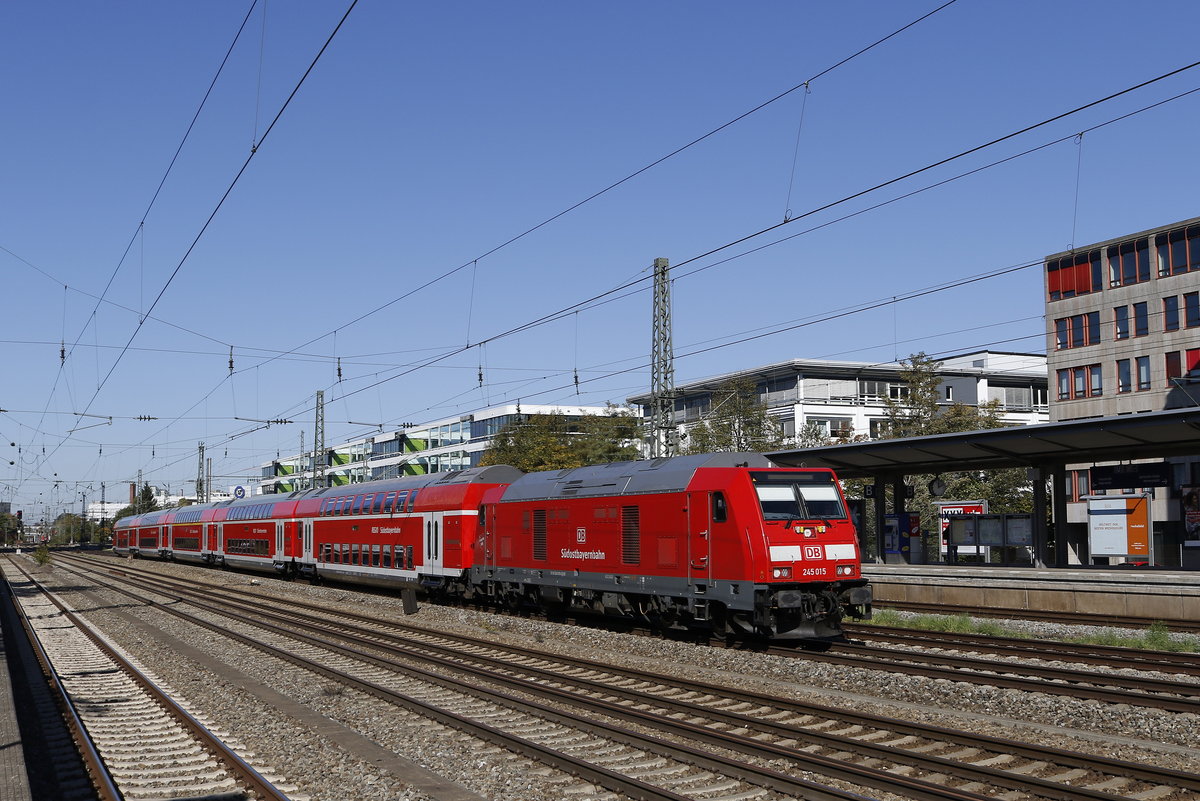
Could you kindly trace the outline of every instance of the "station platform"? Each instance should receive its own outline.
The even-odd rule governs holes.
[[[14,618],[7,608],[0,610],[0,797],[6,801],[32,801],[33,797],[30,780],[26,767],[26,753],[27,744],[23,739],[21,728],[18,722],[12,672],[9,661],[19,658],[13,648],[13,633],[9,629],[14,623]],[[8,605],[10,598],[0,598],[0,604]]]
[[[923,605],[966,606],[1005,611],[1093,615],[1191,623],[1200,622],[1200,573],[1193,571],[1167,571],[1159,569],[1120,568],[1050,568],[990,567],[983,565],[907,565],[863,563],[862,570],[873,586],[876,605],[883,607],[890,601]]]

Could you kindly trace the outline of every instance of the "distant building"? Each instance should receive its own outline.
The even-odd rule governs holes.
[[[1138,413],[1200,405],[1200,218],[1195,218],[1050,255],[1044,260],[1048,366],[1052,382],[1051,420],[1056,421]],[[1181,499],[1189,489],[1200,486],[1200,457],[1168,459],[1170,486],[1095,490],[1091,464],[1069,465],[1067,482],[1068,522],[1073,549],[1082,561],[1092,561],[1087,551],[1087,496],[1152,492],[1151,514],[1156,561],[1179,565],[1189,535],[1185,536]],[[1200,557],[1199,540],[1194,549]]]
[[[789,361],[745,369],[676,386],[675,419],[681,435],[704,419],[713,407],[714,392],[733,379],[753,381],[761,401],[787,437],[795,437],[809,425],[834,439],[849,440],[856,437],[877,438],[883,435],[887,422],[886,398],[901,399],[908,390],[902,379],[902,364],[797,359]],[[972,406],[997,400],[1002,421],[1013,426],[1048,421],[1046,359],[1039,354],[980,351],[940,359],[941,396],[944,404],[960,403]],[[629,397],[629,403],[642,406],[644,416],[650,414],[650,395]]]
[[[507,424],[533,414],[561,413],[575,417],[606,413],[606,407],[579,406],[575,407],[511,404],[388,431],[334,445],[326,449],[325,483],[332,486],[398,477],[465,469],[477,465],[496,434]],[[261,479],[255,488],[258,493],[284,493],[313,486],[313,455],[309,451],[262,464]]]

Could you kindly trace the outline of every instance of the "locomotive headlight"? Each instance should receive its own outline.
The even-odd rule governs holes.
[[[803,528],[803,536],[807,538],[812,538],[816,536],[816,531],[812,528]]]
[[[852,575],[854,571],[853,565],[838,565],[836,568],[836,575]]]
[[[772,571],[773,577],[777,579],[784,578],[790,578],[792,571],[791,567],[775,567]]]

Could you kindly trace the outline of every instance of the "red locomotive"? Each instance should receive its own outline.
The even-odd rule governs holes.
[[[860,572],[857,542],[836,477],[827,469],[779,468],[757,453],[689,456],[524,474],[512,467],[497,466],[304,491],[268,500],[270,495],[123,518],[114,526],[114,550],[378,585],[421,584],[431,596],[522,608],[537,607],[553,614],[592,612],[622,616],[665,628],[700,628],[722,633],[801,638],[838,636],[843,617],[869,618],[872,592]]]

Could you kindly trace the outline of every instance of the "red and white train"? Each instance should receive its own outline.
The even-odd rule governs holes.
[[[630,462],[527,474],[508,466],[494,466],[184,507],[123,518],[114,525],[114,550],[123,553],[384,586],[422,585],[432,597],[544,610],[551,614],[604,613],[637,619],[662,627],[711,629],[717,633],[765,635],[780,638],[837,637],[843,617],[869,618],[872,591],[860,572],[860,550],[837,479],[830,469],[779,468],[759,454],[713,454]]]

